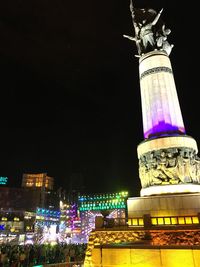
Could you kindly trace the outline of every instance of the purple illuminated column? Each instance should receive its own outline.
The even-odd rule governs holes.
[[[153,138],[161,136],[173,136],[181,134],[185,134],[185,130],[175,85],[174,78],[170,61],[169,57],[164,53],[160,51],[153,51],[141,57],[139,66],[140,78],[141,99],[142,103],[143,128],[144,134],[144,138]]]
[[[192,137],[186,135],[180,107],[170,60],[167,54],[161,51],[152,51],[141,56],[139,62],[140,83],[144,136],[145,140],[138,145],[137,151],[139,162],[139,172],[142,188],[140,194],[143,196],[173,193],[200,192],[200,158],[197,156],[198,150],[196,142]]]

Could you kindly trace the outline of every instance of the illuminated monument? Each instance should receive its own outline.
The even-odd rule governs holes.
[[[195,267],[200,266],[200,168],[200,159],[197,155],[198,151],[196,141],[186,134],[178,99],[172,68],[169,56],[173,47],[168,41],[168,36],[171,31],[167,28],[162,20],[162,9],[158,13],[152,9],[139,9],[134,7],[131,0],[130,8],[135,32],[135,37],[123,35],[134,42],[137,48],[139,63],[139,71],[144,137],[144,141],[139,144],[137,148],[139,163],[139,175],[142,187],[139,197],[128,198],[127,202],[128,212],[128,226],[120,229],[96,229],[91,233],[86,254],[85,266],[106,266],[169,267]]]

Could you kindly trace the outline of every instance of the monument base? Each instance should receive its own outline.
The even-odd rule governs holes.
[[[84,263],[84,267],[88,266],[99,267],[99,266],[106,267],[110,266],[117,267],[127,267],[131,266],[144,267],[181,267],[198,267],[199,262],[200,258],[200,250],[192,248],[192,247],[180,249],[181,248],[162,247],[152,247],[122,246],[124,245],[119,246],[113,245],[115,246],[106,246],[98,247],[94,248],[93,255],[93,259],[92,263],[88,264]]]
[[[113,229],[107,230],[96,230],[91,233],[88,244],[84,263],[84,267],[106,267],[110,266],[117,267],[128,266],[155,267],[197,267],[200,260],[200,229],[184,229],[180,230],[166,229],[165,230],[159,229],[154,230],[118,229]]]
[[[198,184],[189,184],[189,183],[187,184],[167,185],[156,186],[152,186],[147,188],[142,188],[140,192],[140,195],[143,196],[147,196],[165,194],[171,194],[188,193],[200,193],[200,185]]]
[[[158,217],[189,216],[198,216],[200,212],[200,193],[193,193],[195,194],[190,193],[186,194],[176,194],[160,195],[154,196],[134,197],[128,198],[127,203],[128,214],[128,218],[132,218],[139,217],[141,218],[148,213],[150,217]]]
[[[88,245],[85,259],[84,266],[91,267],[100,266],[104,267],[111,266],[139,266],[178,267],[182,266],[189,267],[197,267],[200,259],[200,193],[178,194],[139,197],[128,198],[127,202],[128,218],[126,226],[105,228],[97,228],[90,233]]]

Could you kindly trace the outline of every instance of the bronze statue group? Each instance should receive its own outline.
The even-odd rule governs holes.
[[[130,39],[131,41],[135,41],[137,47],[138,53],[135,57],[139,57],[144,54],[154,50],[160,50],[164,52],[168,55],[170,54],[173,47],[173,45],[168,42],[167,38],[171,31],[169,28],[166,28],[164,23],[159,19],[163,11],[162,8],[158,14],[154,9],[146,8],[148,9],[139,9],[134,7],[131,0],[130,5],[130,9],[134,28],[135,36],[123,35],[126,38]]]

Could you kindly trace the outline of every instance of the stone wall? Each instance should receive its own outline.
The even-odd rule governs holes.
[[[143,230],[139,231],[133,230],[123,230],[117,231],[119,230],[101,231],[95,231],[91,232],[88,243],[84,265],[85,266],[96,266],[93,263],[94,259],[98,258],[96,248],[103,248],[107,245],[110,245],[110,249],[117,248],[129,249],[134,248],[136,245],[138,249],[142,249],[148,245],[149,249],[153,249],[157,246],[165,248],[172,246],[183,249],[189,246],[197,247],[199,250],[200,244],[200,229],[196,229],[186,230]],[[194,264],[190,266],[195,266]]]

